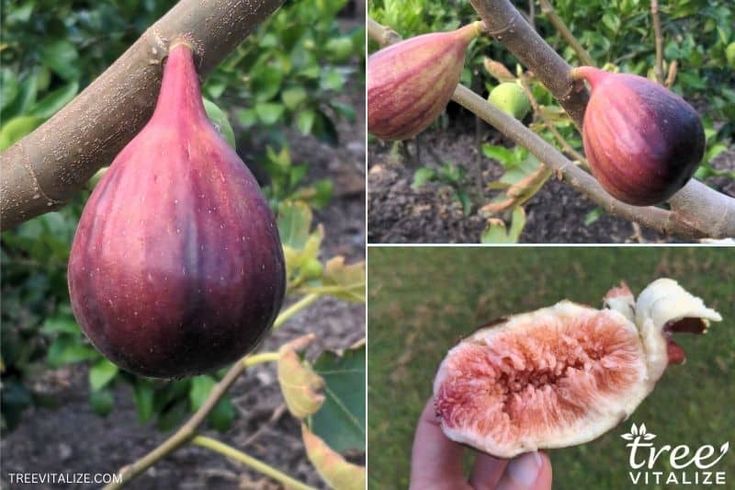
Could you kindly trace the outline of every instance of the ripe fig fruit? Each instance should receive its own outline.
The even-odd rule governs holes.
[[[162,84],[155,111],[149,122],[118,155],[95,188],[84,208],[72,246],[68,269],[68,280],[73,313],[87,336],[98,350],[124,370],[150,377],[167,378],[201,374],[235,361],[256,346],[271,326],[281,306],[285,285],[285,265],[275,220],[252,174],[207,119],[190,46],[182,41],[173,45],[164,66]]]
[[[672,333],[682,331],[700,333],[705,331],[710,321],[721,321],[720,315],[670,279],[659,279],[650,284],[635,301],[633,295],[625,284],[611,290],[605,299],[606,309],[600,310],[566,301],[533,312],[516,315],[479,330],[450,350],[440,366],[434,382],[434,398],[436,413],[444,433],[452,440],[468,444],[497,457],[508,458],[541,448],[559,448],[584,443],[598,437],[629,416],[654,387],[668,365],[683,362],[683,349],[670,338]]]
[[[682,98],[658,84],[640,76],[610,73],[593,67],[586,66],[573,69],[571,75],[575,79],[584,79],[590,84],[591,93],[583,121],[583,146],[593,174],[608,193],[627,204],[642,206],[658,204],[666,201],[688,182],[703,157],[705,146],[704,130],[697,112]]]
[[[504,82],[493,89],[489,94],[488,101],[506,113],[519,120],[523,119],[527,115],[531,108],[529,101],[522,87],[513,82]]]
[[[460,79],[467,46],[482,30],[484,25],[480,20],[453,31],[420,35],[397,43],[378,51],[369,57],[367,80],[368,104],[368,130],[377,137],[386,140],[399,140],[412,138],[425,129],[440,115],[449,101]]]

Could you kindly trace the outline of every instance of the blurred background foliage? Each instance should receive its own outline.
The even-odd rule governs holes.
[[[368,445],[381,450],[370,452],[369,489],[408,488],[410,450],[418,417],[430,396],[437,367],[449,349],[461,339],[496,318],[549,306],[563,299],[599,307],[606,292],[624,279],[636,295],[648,284],[659,277],[671,277],[722,315],[724,321],[712,324],[706,336],[676,335],[676,340],[687,353],[687,364],[669,367],[655,389],[628,419],[595,441],[583,445],[549,451],[553,466],[554,490],[634,488],[628,477],[629,450],[619,435],[629,431],[631,424],[645,424],[649,432],[657,434],[656,446],[687,444],[692,451],[708,443],[718,449],[735,427],[735,414],[729,404],[735,397],[735,386],[732,382],[735,359],[735,249],[704,247],[551,248],[547,247],[424,247],[420,248],[369,248],[369,308],[368,397],[370,406]],[[710,471],[735,472],[735,460],[726,457]],[[653,471],[673,471],[666,454],[658,460]],[[646,488],[670,488],[663,485],[640,485]],[[474,453],[466,451],[468,468]]]
[[[289,127],[331,145],[338,145],[337,122],[355,120],[355,110],[337,96],[348,83],[364,83],[364,29],[354,11],[355,4],[345,0],[316,0],[287,2],[207,77],[202,92],[228,114],[236,135],[238,152],[259,178],[274,210],[288,201],[306,202],[311,208],[326,205],[331,197],[331,181],[325,180],[306,186],[303,182],[309,162],[293,162],[286,135]],[[24,409],[32,404],[53,402],[33,388],[29,381],[40,372],[79,362],[89,364],[90,401],[95,411],[103,416],[113,409],[112,385],[117,382],[131,382],[140,421],[155,418],[160,429],[171,429],[201,403],[218,376],[206,376],[166,383],[149,381],[121,372],[92,348],[77,326],[70,309],[66,280],[66,267],[70,245],[81,211],[95,179],[62,210],[42,215],[2,234],[2,336],[0,366],[2,377],[2,428],[16,426]],[[94,3],[65,0],[2,0],[1,80],[0,149],[9,146],[53,115],[116,60],[147,28],[174,5],[174,1],[148,0],[103,1]],[[208,419],[214,428],[226,431],[236,413],[228,398],[223,399]],[[344,23],[339,17],[351,9],[353,21]]]

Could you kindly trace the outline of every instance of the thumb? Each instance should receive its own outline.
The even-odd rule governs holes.
[[[552,481],[551,463],[547,455],[540,452],[532,452],[523,454],[511,460],[497,486],[497,490],[550,490]]]

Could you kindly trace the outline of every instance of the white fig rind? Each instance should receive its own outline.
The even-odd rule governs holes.
[[[653,389],[668,364],[667,343],[664,327],[670,322],[685,318],[700,318],[705,325],[710,321],[721,321],[720,315],[670,279],[660,279],[647,286],[635,303],[633,295],[624,284],[610,291],[605,299],[606,309],[600,310],[566,301],[532,312],[515,315],[500,323],[477,331],[450,350],[439,367],[433,388],[437,411],[444,433],[454,441],[470,445],[497,457],[508,458],[541,448],[556,448],[581,444],[597,438],[628,417]],[[592,403],[585,403],[584,415],[564,424],[545,424],[543,420],[527,431],[513,424],[505,408],[511,397],[530,397],[530,403],[548,403],[549,398],[573,404],[573,400],[563,398],[564,376],[571,372],[571,384],[584,377],[589,367],[585,364],[583,369],[567,367],[554,388],[546,384],[505,394],[501,405],[497,397],[483,396],[498,374],[490,369],[492,379],[467,379],[463,374],[481,371],[482,363],[489,364],[488,359],[496,366],[506,362],[519,371],[526,369],[526,360],[512,352],[497,352],[493,346],[501,339],[511,337],[528,344],[529,352],[539,353],[532,361],[534,370],[554,370],[556,361],[550,346],[541,345],[531,332],[542,330],[555,336],[553,344],[573,345],[579,340],[563,338],[571,325],[597,325],[596,321],[611,325],[627,343],[623,346],[630,361],[625,368],[632,376],[624,392],[593,393]],[[458,420],[443,420],[442,413],[452,416],[453,411],[442,412],[441,408],[454,403],[467,403],[471,414],[479,398],[489,403],[480,417],[471,417],[459,410]],[[444,384],[455,380],[475,393],[469,400],[453,396],[454,392]],[[490,435],[480,429],[489,425],[498,433]],[[482,347],[484,356],[475,355],[478,346]],[[604,356],[599,362],[607,369]],[[586,358],[583,351],[579,358]]]

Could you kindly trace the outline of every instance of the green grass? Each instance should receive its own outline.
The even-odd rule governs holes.
[[[408,488],[411,443],[417,417],[429,396],[436,368],[448,349],[478,326],[500,316],[546,307],[564,298],[597,306],[608,289],[624,279],[636,294],[653,279],[670,276],[722,314],[723,322],[715,323],[706,336],[677,336],[688,357],[686,365],[670,367],[655,389],[628,420],[597,440],[581,446],[549,451],[553,462],[554,489],[605,489],[632,488],[628,478],[628,450],[619,435],[628,431],[632,422],[645,424],[649,432],[655,433],[657,446],[687,444],[693,450],[707,443],[716,447],[732,438],[735,425],[733,369],[735,361],[735,249],[717,248],[455,248],[371,248],[369,252],[369,393],[369,488]],[[712,470],[725,471],[730,480],[735,474],[735,459],[728,455]],[[668,458],[662,458],[654,470],[668,471]],[[640,485],[635,488],[658,488]]]

